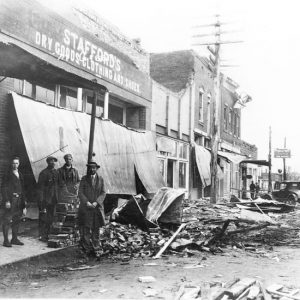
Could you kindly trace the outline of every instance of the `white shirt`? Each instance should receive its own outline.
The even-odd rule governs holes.
[[[92,175],[91,174],[92,181],[92,185],[95,186],[96,180],[96,174]]]
[[[19,174],[18,170],[14,170],[12,171],[14,175],[18,178],[19,178]]]

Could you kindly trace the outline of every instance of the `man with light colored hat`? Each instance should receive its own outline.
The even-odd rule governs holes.
[[[52,156],[48,156],[46,160],[48,165],[45,169],[40,172],[38,180],[39,197],[38,201],[39,213],[39,230],[40,240],[47,241],[51,226],[54,218],[55,206],[58,200],[58,173],[55,167],[55,162],[57,162],[56,158]]]
[[[79,226],[82,228],[82,234],[80,243],[84,251],[88,254],[95,254],[95,251],[99,250],[99,230],[101,226],[105,225],[104,207],[103,203],[106,195],[103,178],[96,172],[100,167],[94,160],[90,160],[87,165],[87,175],[82,177],[79,188],[79,195],[80,203],[78,215]]]

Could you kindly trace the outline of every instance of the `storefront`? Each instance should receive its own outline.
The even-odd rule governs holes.
[[[0,132],[0,137],[7,141],[6,153],[17,153],[21,158],[27,182],[34,184],[33,180],[45,166],[45,158],[49,155],[56,155],[62,164],[63,155],[69,152],[73,154],[75,163],[82,176],[85,171],[90,117],[88,115],[95,93],[97,97],[97,111],[99,116],[136,129],[146,129],[149,122],[151,107],[151,82],[148,75],[137,68],[131,58],[102,41],[93,35],[44,7],[37,2],[29,0],[20,1],[0,2],[0,75],[5,83],[9,77],[17,80],[22,85],[21,92],[8,94],[9,90],[3,87],[3,95],[0,100],[5,108],[0,115],[0,120],[8,130]],[[112,194],[132,194],[137,192],[135,174],[137,174],[147,192],[152,193],[164,184],[160,173],[152,134],[129,130],[108,120],[99,120],[97,122],[95,137],[95,148],[96,158],[102,166],[103,175]],[[10,158],[2,153],[1,170],[5,171]],[[11,116],[16,121],[15,126],[10,126]],[[122,158],[126,152],[126,160]]]
[[[180,140],[173,139],[168,137],[161,136],[157,136],[156,141],[157,156],[159,161],[160,167],[160,171],[168,187],[183,189],[186,191],[188,190],[189,182],[188,174],[189,172],[189,144]]]

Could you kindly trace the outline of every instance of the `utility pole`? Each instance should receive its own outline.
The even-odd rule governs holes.
[[[208,67],[213,74],[214,82],[214,92],[215,100],[213,106],[213,121],[211,143],[211,182],[210,195],[211,203],[216,203],[218,200],[218,166],[217,162],[220,138],[220,120],[221,116],[220,112],[221,102],[221,76],[220,72],[221,64],[221,44],[241,43],[243,41],[235,41],[221,40],[221,34],[233,33],[230,31],[221,31],[221,25],[229,23],[220,22],[219,15],[216,15],[217,21],[211,24],[196,26],[193,28],[215,27],[215,33],[208,33],[198,34],[191,36],[194,38],[213,37],[214,39],[211,43],[210,41],[191,44],[194,46],[207,46],[207,48],[211,54],[209,57],[210,63],[209,62]],[[225,67],[231,67],[233,66],[227,65]]]
[[[216,41],[214,50],[208,46],[209,51],[214,55],[214,58],[210,56],[210,59],[215,66],[214,71],[214,88],[215,100],[213,110],[213,123],[211,145],[211,191],[210,189],[211,197],[211,203],[216,203],[218,199],[218,168],[217,159],[219,146],[220,130],[220,107],[221,103],[220,78],[220,23],[218,20],[215,25],[216,31]]]
[[[272,132],[271,129],[271,125],[269,128],[269,158],[268,156],[269,160],[269,165],[268,182],[268,192],[271,193],[272,191],[272,176],[271,172],[272,168],[271,155],[271,136]]]
[[[283,180],[285,181],[287,180],[286,167],[286,160],[287,159],[283,158]],[[284,149],[286,149],[286,136],[284,139]]]
[[[96,113],[97,97],[97,92],[95,88],[94,93],[94,97],[92,105],[91,117],[90,130],[89,141],[88,158],[88,162],[92,159],[93,155],[94,141],[95,121],[96,117]]]

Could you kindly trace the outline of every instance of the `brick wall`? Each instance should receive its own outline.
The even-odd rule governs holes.
[[[258,150],[256,146],[248,143],[242,140],[239,140],[237,144],[239,145],[241,152],[241,154],[243,154],[251,157],[251,159],[257,159],[257,154]]]
[[[213,76],[212,74],[205,65],[201,58],[196,55],[194,56],[195,62],[194,66],[195,70],[194,80],[195,84],[195,104],[194,127],[199,129],[209,134],[208,132],[208,122],[212,122],[212,115],[213,111],[212,107],[214,100],[214,95]],[[199,122],[199,109],[200,105],[199,100],[199,94],[201,88],[204,91],[203,96],[203,116],[204,114],[203,122]],[[211,108],[210,110],[210,114],[208,114],[208,110],[209,94],[211,95],[210,104]]]
[[[14,89],[14,81],[10,78],[5,78],[0,84],[0,142],[0,184],[2,183],[2,179],[8,168],[9,164],[9,158],[13,150],[11,143],[9,128],[10,123],[9,110],[10,99],[7,91]],[[1,199],[1,194],[0,197]]]
[[[150,70],[150,58],[148,53],[141,48],[138,41],[130,39],[121,33],[119,29],[108,22],[93,12],[87,10],[81,7],[73,7],[72,11],[74,20],[78,26],[78,22],[85,29],[91,33],[96,35],[99,39],[117,49],[131,58],[136,65],[138,69],[145,73],[149,74]]]
[[[20,165],[19,169],[24,176],[26,190],[27,196],[29,201],[34,201],[35,185],[36,185],[29,160],[16,114],[14,109],[11,95],[9,95],[9,91],[14,91],[21,94],[22,86],[22,81],[17,79],[7,78],[0,83],[0,155],[0,185],[1,187],[3,175],[7,172],[12,156],[16,156],[20,157]],[[0,192],[0,201],[2,200],[2,196]]]
[[[224,109],[226,106],[227,110],[227,122],[229,122],[229,112],[234,114],[238,116],[239,120],[239,129],[240,127],[241,114],[240,109],[235,109],[234,106],[236,100],[237,100],[234,94],[230,91],[224,87],[222,87],[221,92],[221,97],[220,118],[220,138],[231,144],[235,144],[239,142],[240,140],[240,134],[238,134],[234,133],[233,126],[232,124],[233,120],[231,120],[231,124],[226,130],[225,126]]]

